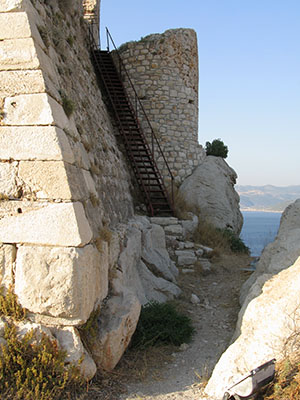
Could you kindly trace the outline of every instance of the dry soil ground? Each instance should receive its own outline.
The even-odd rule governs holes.
[[[187,345],[182,345],[180,351],[168,348],[157,350],[150,354],[140,355],[140,363],[135,366],[132,373],[142,380],[140,382],[133,379],[124,379],[127,392],[119,398],[126,400],[139,399],[171,400],[188,399],[201,399],[202,386],[208,378],[219,357],[228,345],[233,334],[239,309],[239,291],[242,284],[250,274],[241,269],[247,266],[251,260],[248,256],[224,255],[221,258],[213,259],[212,272],[204,276],[199,268],[193,273],[181,273],[178,282],[183,292],[177,302],[179,308],[190,316],[196,329],[192,342]],[[119,367],[120,374],[126,367],[126,362],[129,371],[131,354],[128,353]],[[196,294],[201,301],[198,305],[191,302],[191,294]],[[135,369],[139,374],[135,373]]]
[[[180,273],[178,283],[182,290],[182,295],[176,301],[179,309],[190,316],[196,331],[191,342],[187,345],[182,345],[180,349],[173,347],[166,347],[156,348],[145,351],[128,351],[123,358],[114,372],[106,381],[100,380],[107,385],[101,395],[92,389],[94,396],[88,398],[111,400],[151,400],[207,400],[203,392],[203,387],[218,359],[229,343],[234,331],[239,309],[239,291],[242,284],[250,274],[241,269],[248,266],[251,260],[248,256],[231,254],[212,259],[212,271],[204,276],[199,266],[193,273]],[[192,304],[191,299],[191,294],[196,294],[200,300],[200,304]]]

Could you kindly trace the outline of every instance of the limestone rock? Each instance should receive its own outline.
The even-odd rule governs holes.
[[[6,244],[1,244],[0,247],[0,285],[5,287],[7,288],[11,285],[13,284],[13,270],[16,254],[16,250],[15,246],[10,245]]]
[[[0,70],[15,70],[20,69],[24,70],[31,69],[37,69],[39,66],[39,61],[37,57],[35,46],[32,38],[26,38],[24,39],[15,39],[0,41],[0,52],[1,56],[0,61]]]
[[[178,250],[174,252],[178,258],[177,260],[177,264],[180,266],[186,265],[190,265],[194,264],[197,260],[197,256],[196,258],[195,253],[193,250]]]
[[[27,94],[10,97],[5,98],[3,110],[4,114],[3,123],[6,125],[14,125],[18,126],[27,125],[54,125],[54,124],[63,129],[69,127],[69,121],[63,110],[62,106],[51,97],[45,93],[38,94]]]
[[[155,276],[147,267],[142,261],[138,266],[137,271],[141,284],[136,286],[137,290],[136,293],[138,298],[142,305],[144,305],[151,301],[164,302],[171,300],[179,296],[181,292],[180,288],[174,283],[162,278]],[[140,290],[137,289],[140,287]]]
[[[192,304],[200,304],[200,300],[198,296],[194,294],[193,295],[192,293],[191,298],[190,300]]]
[[[18,175],[30,188],[32,192],[36,192],[37,198],[52,199],[75,200],[82,200],[89,197],[89,192],[86,184],[84,184],[85,180],[81,169],[67,163],[60,161],[20,161]]]
[[[8,160],[12,159],[17,160],[62,160],[70,163],[74,163],[74,156],[67,138],[63,130],[52,126],[48,126],[12,127],[8,127],[0,126],[0,158],[3,160]]]
[[[0,241],[6,243],[27,243],[60,246],[82,246],[88,243],[92,237],[92,232],[86,217],[82,204],[78,202],[74,203],[59,203],[55,204],[49,203],[34,203],[32,208],[27,208],[29,202],[26,201],[23,208],[23,202],[7,202],[15,205],[16,209],[14,214],[5,216],[0,219]],[[0,205],[5,208],[5,203]]]
[[[241,230],[243,221],[242,215],[239,209],[239,197],[234,188],[237,176],[233,169],[229,167],[225,160],[219,157],[207,156],[204,160],[194,171],[192,175],[185,179],[179,189],[179,194],[184,200],[190,210],[195,214],[219,228],[227,228],[232,229],[235,233],[239,234]]]
[[[88,380],[92,379],[96,372],[97,368],[95,363],[91,356],[87,352],[84,347],[81,341],[80,336],[76,328],[72,327],[65,327],[61,328],[51,328],[51,332],[58,341],[60,346],[66,353],[66,362],[71,364],[78,365],[79,360],[82,360],[80,364],[80,371],[83,377]]]
[[[178,224],[178,218],[172,217],[151,217],[150,220],[152,224],[156,224],[161,226],[176,225]]]
[[[91,244],[82,248],[47,247],[37,246],[22,246],[18,249],[17,256],[15,278],[15,291],[22,306],[26,308],[31,312],[65,319],[65,325],[73,325],[84,323],[88,318],[96,303],[106,297],[108,290],[108,265],[101,264],[99,253]]]
[[[197,228],[199,220],[197,216],[191,213],[189,213],[190,217],[190,219],[182,220],[181,222],[183,229],[185,238],[190,237],[192,237],[194,233]]]
[[[25,38],[31,36],[31,32],[29,23],[27,15],[25,12],[18,12],[14,13],[0,13],[0,25],[1,27],[5,26],[5,30],[0,30],[0,40],[8,39]]]
[[[177,267],[175,271],[168,254],[165,254],[164,239],[164,235],[163,230],[157,229],[159,225],[151,225],[147,219],[143,220],[139,218],[132,221],[126,235],[126,245],[123,249],[119,257],[118,264],[118,270],[114,272],[114,277],[112,281],[112,287],[114,295],[121,295],[125,288],[135,293],[142,305],[153,300],[161,302],[171,299],[179,295],[181,291],[174,283],[161,277],[162,272],[159,272],[159,268],[163,268],[164,273],[174,280],[175,276],[178,272]],[[146,255],[149,259],[151,264],[146,266],[142,259]],[[171,267],[173,269],[167,269],[167,266]],[[146,250],[142,247],[146,245]]]
[[[107,303],[105,310],[102,311],[99,321],[99,335],[90,342],[89,347],[92,353],[94,359],[98,367],[109,371],[113,369],[119,361],[124,352],[127,347],[134,332],[139,318],[141,306],[136,296],[130,292],[125,291],[122,296],[113,296]]]
[[[251,300],[247,308],[239,318],[241,327],[236,340],[225,352],[217,364],[206,388],[207,394],[215,398],[222,398],[225,389],[238,381],[245,374],[267,361],[273,358],[279,361],[283,358],[285,353],[289,353],[295,350],[292,345],[292,337],[297,331],[299,335],[300,323],[299,296],[300,284],[300,256],[294,265],[274,276],[265,283],[259,296]]]
[[[153,224],[151,228],[143,232],[143,240],[142,259],[143,261],[153,273],[166,279],[175,282],[178,274],[178,270],[173,264],[166,249],[165,234],[164,230],[161,226]]]
[[[263,274],[270,274],[272,275],[277,273],[293,264],[300,255],[300,198],[294,202],[294,203],[287,207],[282,215],[279,230],[274,242],[270,243],[263,251],[259,261],[256,266],[256,270],[244,284],[241,291],[240,302],[243,304],[249,290],[259,276]]]
[[[16,198],[20,196],[18,194],[19,190],[19,186],[17,182],[17,164],[16,162],[10,163],[5,163],[1,162],[0,165],[0,194],[5,197],[9,197]]]

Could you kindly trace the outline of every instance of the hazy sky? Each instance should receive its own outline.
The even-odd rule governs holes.
[[[300,185],[300,0],[121,0],[101,0],[102,47],[105,47],[104,27],[108,25],[117,45],[132,40],[138,40],[142,37],[152,33],[161,33],[170,28],[192,28],[197,32],[200,67],[199,141],[202,145],[216,138],[221,138],[229,149],[228,163],[235,169],[239,177],[238,184],[260,185],[269,184],[281,186]]]

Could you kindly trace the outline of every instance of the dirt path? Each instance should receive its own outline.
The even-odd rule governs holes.
[[[250,264],[251,259],[246,256],[225,255],[218,259],[213,261],[212,270],[208,275],[204,275],[198,270],[192,273],[181,273],[178,280],[179,285],[182,289],[183,293],[177,302],[180,309],[186,313],[192,318],[196,332],[191,343],[187,345],[182,345],[180,351],[173,348],[163,348],[153,350],[149,353],[127,354],[117,371],[126,388],[126,394],[120,395],[120,399],[125,400],[139,399],[150,400],[178,400],[193,399],[202,400],[207,399],[202,393],[203,384],[208,378],[218,359],[227,346],[233,334],[239,308],[238,300],[240,287],[249,275],[240,269]],[[200,304],[192,304],[191,299],[191,294],[196,294],[200,300]],[[128,372],[132,370],[132,377]]]

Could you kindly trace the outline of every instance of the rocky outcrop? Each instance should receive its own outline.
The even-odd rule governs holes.
[[[256,271],[244,285],[242,296],[243,304],[238,319],[236,330],[231,345],[222,356],[215,368],[206,389],[207,393],[215,398],[221,398],[226,388],[239,381],[241,376],[274,357],[279,361],[286,355],[298,349],[296,348],[299,337],[300,327],[299,293],[300,289],[300,199],[286,209],[282,217],[278,234],[274,242],[265,248]]]
[[[191,176],[185,179],[179,189],[179,196],[185,205],[184,207],[208,222],[221,229],[228,228],[239,234],[241,230],[243,222],[242,214],[239,209],[239,197],[234,188],[237,176],[234,170],[230,168],[222,157],[207,156],[204,160],[194,171]]]
[[[165,302],[179,295],[181,291],[176,284],[177,269],[171,260],[167,251],[164,231],[159,225],[151,224],[147,217],[136,217],[125,227],[122,235],[124,239],[120,247],[122,249],[115,264],[111,265],[109,270],[111,289],[109,297],[99,315],[98,322],[98,334],[89,338],[89,347],[99,368],[111,370],[115,367],[128,345],[136,327],[139,317],[141,306],[151,301]]]
[[[282,215],[278,232],[274,241],[265,247],[256,268],[256,270],[244,284],[241,291],[240,301],[242,306],[243,305],[250,289],[254,284],[258,291],[260,286],[261,288],[263,278],[266,280],[282,270],[287,268],[293,264],[300,255],[300,198],[286,208]],[[259,278],[260,284],[256,282]]]

